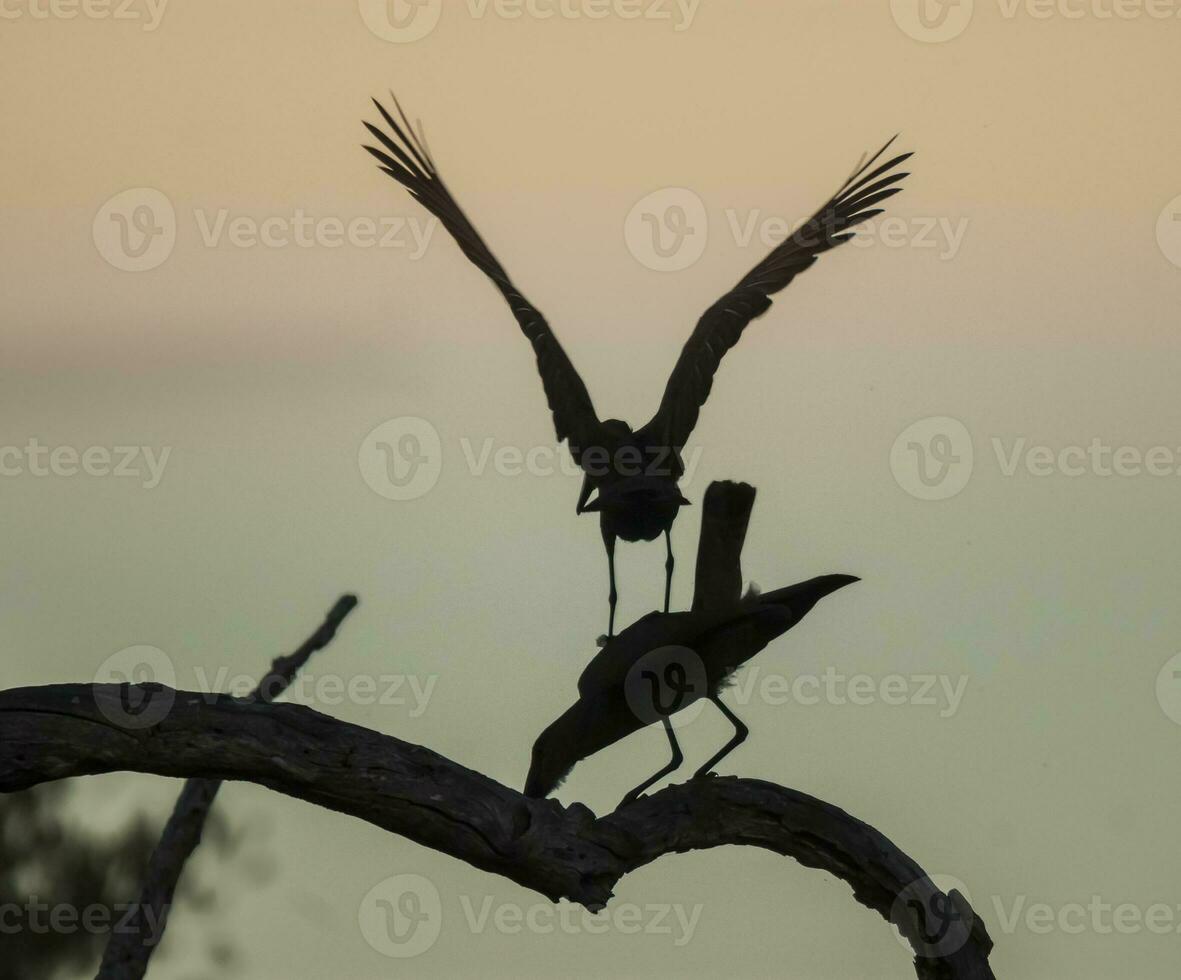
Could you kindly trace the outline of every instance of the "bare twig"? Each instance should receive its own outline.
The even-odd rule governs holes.
[[[149,862],[139,900],[121,928],[112,930],[97,976],[98,980],[141,980],[162,936],[180,877],[188,860],[200,843],[206,820],[221,784],[217,779],[190,778],[186,782]],[[344,619],[357,605],[357,597],[346,595],[339,599],[317,630],[292,654],[276,658],[252,695],[254,699],[267,703],[274,701],[290,684],[312,655],[330,643]]]

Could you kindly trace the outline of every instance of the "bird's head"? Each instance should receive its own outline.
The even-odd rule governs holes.
[[[622,440],[630,441],[634,435],[634,431],[628,423],[617,419],[607,419],[602,424],[602,428],[613,436]]]
[[[630,709],[621,691],[615,698],[609,695],[580,699],[543,731],[534,744],[524,792],[529,797],[544,798],[553,792],[564,780],[575,764],[643,727],[645,723]]]
[[[524,795],[535,798],[545,798],[560,785],[573,767],[586,754],[579,754],[583,726],[586,720],[583,704],[580,700],[564,713],[540,734],[533,745],[530,766],[524,790]]]

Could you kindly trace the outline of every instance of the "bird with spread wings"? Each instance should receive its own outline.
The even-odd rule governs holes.
[[[665,613],[669,611],[673,565],[670,531],[681,507],[689,503],[677,487],[684,470],[680,454],[693,431],[723,355],[738,342],[746,326],[769,309],[773,296],[814,263],[820,255],[851,239],[856,226],[882,213],[878,205],[901,190],[899,182],[909,174],[897,170],[912,154],[899,154],[879,164],[894,139],[867,160],[865,156],[834,196],[702,315],[673,368],[655,416],[638,430],[619,420],[599,418],[584,383],[543,315],[521,294],[450,193],[434,162],[420,126],[414,128],[391,92],[397,119],[378,100],[373,101],[387,129],[364,122],[377,144],[364,147],[394,179],[443,224],[469,260],[490,279],[503,296],[533,349],[559,442],[565,440],[585,476],[576,513],[598,512],[609,568],[609,638],[613,636],[617,596],[614,561],[615,539],[652,541],[663,534],[666,542]]]

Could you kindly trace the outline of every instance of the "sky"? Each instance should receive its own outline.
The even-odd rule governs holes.
[[[450,239],[361,149],[372,98],[393,88],[425,133],[448,184],[525,295],[547,315],[604,416],[646,422],[695,319],[838,186],[860,156],[898,132],[912,173],[882,221],[799,277],[725,359],[689,447],[688,508],[674,528],[674,607],[687,607],[702,495],[712,479],[744,479],[759,488],[743,568],[765,590],[830,572],[861,576],[749,664],[726,699],[752,732],[720,771],[777,782],[830,801],[881,830],[939,881],[963,889],[993,936],[998,977],[1175,977],[1181,921],[1181,861],[1173,840],[1181,703],[1176,501],[1181,458],[1176,311],[1181,300],[1181,136],[1170,115],[1181,10],[1176,0],[813,0],[781,5],[752,0],[461,0],[379,3],[0,0],[3,373],[0,393],[1,687],[108,679],[137,666],[184,689],[234,691],[303,639],[342,592],[362,602],[289,699],[429,748],[520,788],[534,737],[569,704],[607,615],[605,562],[596,521],[574,514],[580,480],[562,462],[530,350],[500,298]],[[890,925],[856,903],[844,883],[762,851],[731,848],[665,858],[622,880],[606,917],[593,918],[368,825],[249,785],[229,785],[218,802],[230,820],[257,829],[274,873],[261,885],[196,857],[192,871],[220,887],[212,915],[238,950],[232,976],[614,977],[906,978],[914,972]],[[665,738],[653,727],[577,767],[558,795],[603,813],[665,760]],[[143,775],[79,780],[79,820],[110,827],[139,808],[164,816],[180,784]],[[620,621],[629,622],[662,601],[664,552],[659,543],[619,545]],[[202,949],[207,921],[177,913],[150,975],[165,980],[220,975]],[[704,710],[680,728],[687,776],[730,735],[724,718]],[[383,897],[426,918],[382,919]]]

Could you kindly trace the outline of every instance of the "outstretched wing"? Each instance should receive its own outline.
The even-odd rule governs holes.
[[[772,295],[784,289],[798,274],[811,266],[820,255],[852,238],[855,226],[881,213],[883,209],[873,207],[902,190],[896,184],[909,174],[895,170],[913,154],[898,155],[870,171],[893,143],[893,139],[867,162],[861,162],[836,195],[704,314],[683,349],[669,379],[658,412],[640,433],[655,444],[681,449],[697,423],[699,411],[709,395],[715,373],[725,353],[737,343],[747,325],[770,308]]]
[[[390,132],[386,132],[366,121],[364,125],[382,147],[364,146],[378,161],[382,170],[401,184],[442,223],[472,263],[489,277],[503,295],[534,350],[538,367],[559,440],[567,439],[576,461],[584,449],[597,444],[600,424],[585,385],[541,313],[522,296],[450,193],[438,172],[422,134],[421,125],[417,134],[391,92],[400,123],[375,99],[375,104]]]

